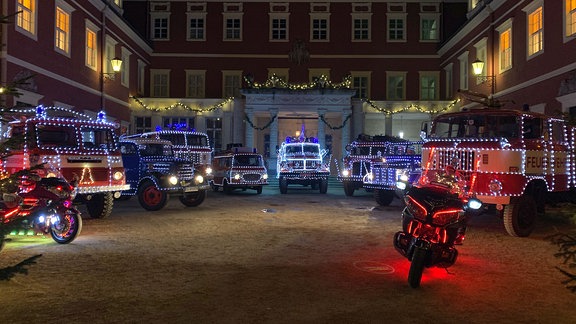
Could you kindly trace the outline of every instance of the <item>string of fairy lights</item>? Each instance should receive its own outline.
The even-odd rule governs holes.
[[[177,108],[188,110],[193,112],[202,113],[211,112],[222,108],[234,100],[234,97],[227,98],[220,102],[214,105],[207,107],[203,107],[199,105],[194,107],[188,105],[181,102],[177,102],[173,104],[167,106],[161,107],[147,105],[141,100],[135,96],[130,97],[137,102],[140,106],[148,110],[157,112],[171,110]]]
[[[448,104],[435,109],[430,107],[412,103],[398,108],[387,108],[389,107],[384,108],[377,105],[369,99],[361,99],[366,103],[372,108],[378,111],[387,115],[392,115],[394,114],[406,112],[411,110],[415,110],[419,112],[431,114],[439,114],[443,112],[448,111],[454,107],[459,101],[459,99],[454,100]],[[436,105],[432,105],[433,108]]]
[[[287,82],[275,74],[273,74],[263,83],[256,83],[251,75],[245,76],[244,80],[249,88],[258,89],[271,89],[276,88],[283,89],[296,90],[325,89],[350,89],[352,84],[352,79],[351,75],[348,75],[343,78],[342,82],[338,83],[334,83],[325,75],[320,76],[307,83],[295,84]]]

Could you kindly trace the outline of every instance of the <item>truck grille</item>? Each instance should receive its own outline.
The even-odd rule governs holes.
[[[186,163],[185,164],[181,164],[179,169],[178,172],[178,178],[181,180],[187,181],[193,179],[194,175],[194,168],[192,164]]]
[[[362,176],[366,174],[371,168],[371,164],[370,162],[366,162],[361,161],[357,162],[354,162],[352,165],[352,174],[355,175],[360,175]]]
[[[244,174],[243,177],[244,180],[247,181],[252,182],[259,181],[261,179],[261,175],[259,174]]]
[[[468,151],[448,149],[434,149],[434,156],[433,156],[429,166],[429,169],[444,170],[446,166],[451,164],[454,158],[458,164],[456,167],[458,170],[465,171],[475,171],[476,160],[475,151]]]
[[[372,170],[373,178],[372,182],[375,183],[386,185],[395,185],[396,183],[396,169],[394,168],[388,168],[385,167],[381,168],[373,168]]]

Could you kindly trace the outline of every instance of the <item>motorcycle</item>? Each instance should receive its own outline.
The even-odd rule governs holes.
[[[444,172],[439,172],[430,181],[426,176],[422,176],[416,184],[408,189],[403,198],[405,205],[402,214],[402,222],[403,230],[398,232],[394,236],[394,246],[399,253],[411,261],[408,277],[408,282],[411,287],[415,288],[419,287],[424,269],[432,266],[447,268],[454,264],[458,256],[458,252],[455,246],[461,244],[464,239],[467,219],[473,211],[479,210],[483,203],[466,190],[462,175],[456,171],[455,166],[449,165]]]
[[[55,177],[41,178],[36,175],[30,175],[20,178],[19,189],[17,193],[4,193],[0,202],[0,251],[10,235],[45,235],[50,234],[54,241],[60,244],[66,244],[71,242],[80,234],[82,227],[82,218],[80,213],[72,204],[76,191],[74,185],[61,178]]]

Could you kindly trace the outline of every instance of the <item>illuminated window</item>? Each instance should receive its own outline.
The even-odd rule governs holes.
[[[512,68],[512,17],[495,29],[499,32],[499,47],[498,51],[499,55],[499,68],[500,72],[508,70]]]
[[[576,34],[576,0],[565,0],[565,25],[566,37],[575,36]]]
[[[539,6],[527,12],[528,18],[528,27],[527,25],[528,33],[528,56],[530,56],[541,53],[543,50],[543,6]]]
[[[55,45],[56,49],[66,54],[69,54],[70,40],[70,14],[60,7],[57,7],[56,10],[55,35]]]
[[[405,100],[405,82],[406,72],[387,72],[387,100]]]
[[[186,97],[193,98],[205,98],[205,76],[206,70],[186,70]]]
[[[93,24],[89,24],[91,25],[86,27],[85,42],[86,42],[85,53],[85,65],[92,69],[95,70],[97,69],[97,60],[98,56],[97,51],[97,29],[93,29]],[[87,25],[90,23],[87,21]]]
[[[427,41],[434,40],[438,40],[438,19],[434,17],[430,17],[426,18],[425,17],[421,17],[421,40]]]
[[[36,35],[36,23],[37,17],[36,0],[17,0],[16,12],[20,12],[16,17],[16,22],[17,30],[21,30],[33,35]]]
[[[151,87],[152,97],[169,97],[169,82],[170,70],[153,69],[150,71],[151,79]]]

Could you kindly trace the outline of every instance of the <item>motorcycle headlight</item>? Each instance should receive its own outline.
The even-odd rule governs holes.
[[[460,217],[463,213],[463,210],[459,209],[453,209],[449,210],[444,210],[435,212],[432,217],[432,223],[439,226],[443,226],[456,222]]]
[[[168,177],[170,178],[168,179],[170,184],[172,185],[176,185],[178,183],[178,179],[177,177],[172,175],[173,176]]]
[[[482,204],[482,202],[480,200],[473,198],[469,200],[467,204],[468,208],[476,210],[481,208]]]
[[[408,210],[414,217],[415,218],[425,222],[426,219],[427,212],[426,208],[413,198],[409,195],[406,195],[404,198],[405,203]]]
[[[196,183],[199,184],[204,182],[204,179],[202,175],[196,175],[195,178]]]

